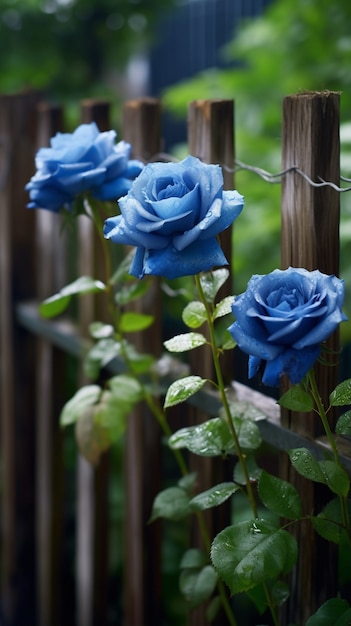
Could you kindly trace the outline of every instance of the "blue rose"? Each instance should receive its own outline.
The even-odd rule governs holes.
[[[146,274],[158,275],[171,279],[187,275],[192,275],[228,263],[217,240],[217,235],[232,224],[243,208],[243,197],[236,191],[223,191],[223,176],[220,166],[205,164],[195,157],[189,156],[179,163],[149,163],[135,181],[127,195],[119,200],[121,215],[106,220],[104,228],[104,236],[117,243],[136,246],[136,253],[129,273],[141,278]]]
[[[89,124],[82,124],[72,133],[57,133],[50,141],[51,147],[38,149],[35,160],[37,171],[26,186],[30,196],[30,201],[27,208],[44,208],[56,212],[63,207],[70,209],[76,196],[88,191],[94,198],[101,200],[114,200],[127,193],[131,186],[133,179],[139,174],[143,167],[141,162],[134,160],[129,160],[131,149],[131,145],[123,141],[115,144],[116,132],[112,130],[101,133],[93,121]]]
[[[249,355],[249,379],[263,369],[262,383],[278,387],[281,375],[286,374],[293,385],[300,382],[315,362],[321,351],[321,345],[337,327],[340,322],[346,319],[341,310],[344,298],[344,282],[333,275],[326,275],[317,270],[309,272],[304,268],[290,268],[286,270],[275,270],[267,275],[255,275],[250,279],[246,292],[236,297],[231,308],[237,321],[228,329],[239,347]]]

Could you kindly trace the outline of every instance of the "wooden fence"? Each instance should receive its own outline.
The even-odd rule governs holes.
[[[24,208],[28,199],[24,186],[34,172],[34,155],[39,146],[48,145],[49,138],[63,128],[63,110],[41,102],[36,93],[0,97],[0,363],[1,385],[1,609],[6,626],[50,626],[154,626],[168,623],[163,615],[162,524],[148,524],[152,501],[162,484],[163,470],[159,429],[143,409],[132,414],[128,423],[123,474],[125,480],[124,503],[126,522],[122,537],[114,537],[110,530],[109,490],[117,472],[110,455],[105,454],[95,469],[80,457],[73,469],[67,469],[66,435],[57,425],[61,407],[74,391],[67,372],[76,370],[88,324],[96,318],[96,300],[87,296],[78,312],[78,325],[66,318],[50,321],[39,318],[37,304],[66,284],[70,271],[70,249],[79,250],[77,272],[99,277],[100,270],[96,244],[88,219],[81,219],[73,243],[60,234],[60,217],[45,211],[29,211]],[[282,178],[282,268],[292,265],[339,274],[339,193],[331,188],[316,189],[295,171]],[[296,165],[315,181],[318,176],[339,185],[339,94],[324,92],[285,97],[283,105],[282,158],[284,169]],[[302,624],[321,602],[330,597],[335,586],[335,568],[325,566],[336,558],[334,550],[324,545],[322,551],[307,527],[302,527],[297,538],[303,549],[292,581],[292,594],[280,622]],[[234,136],[234,101],[213,101],[191,102],[188,116],[189,152],[207,162],[223,163],[226,188],[233,188]],[[261,408],[268,418],[259,422],[263,439],[278,450],[303,444],[319,451],[326,442],[305,414],[280,413],[273,400],[234,382],[238,396]],[[125,103],[120,137],[132,143],[135,156],[146,161],[162,150],[161,109],[159,101],[144,99]],[[141,348],[160,353],[163,334],[159,285],[156,280],[152,297],[142,302],[143,312],[152,311],[157,321]],[[110,106],[107,102],[83,101],[80,106],[82,122],[96,121],[102,131],[110,128]],[[320,491],[290,471],[282,459],[279,472],[297,485],[303,494],[305,510],[313,510]],[[201,393],[193,397],[188,419],[193,421],[217,411],[218,402]],[[121,578],[110,572],[109,555],[117,551],[124,566]],[[336,385],[337,368],[325,368],[322,381],[326,391]],[[210,484],[214,465],[206,460],[199,461],[204,484]],[[189,618],[189,624],[200,626],[206,623],[202,610],[195,610]],[[231,259],[231,234],[228,230],[222,244]],[[351,453],[345,441],[344,463],[351,468]],[[195,363],[200,375],[208,372],[208,363]],[[80,372],[76,384],[85,380]]]

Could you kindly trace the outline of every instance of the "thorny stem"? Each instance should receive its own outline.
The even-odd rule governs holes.
[[[329,424],[323,402],[320,395],[316,381],[314,370],[312,367],[307,376],[311,391],[311,393],[315,403],[317,412],[320,418],[333,454],[335,462],[341,467],[342,466],[334,437]],[[348,533],[349,537],[351,533],[349,513],[348,509],[347,498],[341,495],[339,496],[342,514],[343,523]]]

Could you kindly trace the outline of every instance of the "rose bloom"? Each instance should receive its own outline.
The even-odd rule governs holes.
[[[346,319],[341,309],[344,301],[344,282],[333,275],[326,275],[317,270],[309,272],[305,268],[290,268],[286,270],[275,270],[267,275],[255,275],[250,279],[246,292],[236,297],[231,308],[236,319],[229,329],[230,333],[240,348],[249,355],[249,379],[263,369],[262,382],[270,386],[278,386],[282,375],[286,374],[293,385],[300,382],[315,362],[321,351],[321,345],[337,327],[340,322]]]
[[[82,124],[72,133],[57,133],[50,141],[51,148],[43,147],[38,150],[35,160],[37,171],[26,186],[30,196],[29,208],[43,208],[56,212],[64,207],[70,210],[76,196],[88,191],[95,198],[101,200],[114,200],[127,193],[131,186],[133,180],[141,171],[143,164],[139,161],[129,159],[131,150],[131,145],[123,141],[115,144],[116,132],[112,130],[101,133],[94,121],[89,124]]]
[[[171,279],[209,270],[215,266],[227,265],[227,261],[217,240],[217,235],[232,224],[243,208],[244,198],[236,191],[224,191],[222,170],[218,165],[208,165],[191,156],[178,163],[149,163],[134,182],[128,194],[119,200],[121,215],[105,220],[104,235],[116,243],[136,246],[136,253],[129,273],[141,278],[146,274],[158,275]]]

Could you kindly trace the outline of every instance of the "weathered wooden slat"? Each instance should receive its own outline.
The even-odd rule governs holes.
[[[159,489],[161,477],[160,462],[160,431],[155,419],[144,407],[137,407],[128,418],[125,470],[126,474],[126,524],[125,579],[125,611],[124,622],[125,626],[140,624],[151,626],[160,622],[161,594],[160,559],[161,541],[159,522],[148,524],[153,500]],[[146,161],[161,151],[161,108],[158,100],[147,98],[126,102],[123,109],[123,139],[131,143],[133,157]],[[135,303],[134,310],[154,315],[155,322],[148,332],[139,333],[130,339],[141,352],[160,355],[162,332],[162,310],[160,282],[157,278],[151,277],[149,290],[146,295]]]
[[[77,484],[77,519],[76,542],[76,569],[77,573],[76,584],[77,620],[78,626],[91,626],[95,619],[103,626],[106,622],[107,566],[107,500],[108,478],[108,453],[100,458],[99,465],[95,468],[80,455],[78,459]],[[78,245],[79,249],[78,270],[79,275],[88,275],[105,281],[106,277],[102,275],[102,253],[100,241],[91,221],[85,216],[81,216],[78,221]],[[84,100],[81,104],[81,123],[97,122],[100,132],[109,130],[110,102],[98,100]],[[83,337],[89,338],[89,325],[96,320],[97,311],[101,309],[93,295],[89,295],[79,300],[79,327]],[[89,382],[81,370],[78,382],[83,385]]]
[[[304,267],[309,270],[317,269],[328,274],[339,274],[339,213],[340,195],[330,187],[319,189],[312,186],[297,173],[290,173],[284,177],[282,187],[282,230],[281,234],[282,256],[282,267]],[[340,176],[339,153],[339,94],[330,92],[316,93],[312,92],[286,97],[283,103],[283,115],[282,164],[283,170],[295,165],[318,183],[319,178],[339,184]],[[303,522],[296,527],[296,536],[300,546],[300,556],[292,584],[292,593],[284,610],[286,623],[304,623],[322,602],[333,596],[336,584],[335,550],[315,535],[310,523]],[[286,477],[301,493],[304,513],[319,512],[325,497],[320,487],[296,474],[284,456],[282,470]],[[282,422],[285,427],[312,439],[323,432],[321,424],[314,414],[301,414],[283,410]],[[323,367],[318,364],[316,377],[324,401],[337,383],[337,367]],[[338,347],[338,333],[334,333],[328,344],[335,351]]]
[[[62,482],[59,478],[62,474],[62,444],[57,422],[57,417],[54,413],[54,399],[59,393],[59,381],[54,378],[54,362],[59,356],[55,350],[52,343],[40,336],[37,343],[36,434],[36,551],[37,573],[37,606],[39,626],[45,626],[49,623],[54,626],[59,623],[59,602],[60,548],[62,525]],[[43,209],[35,211],[36,223],[36,248],[37,294],[41,301],[55,292],[55,258],[63,259],[63,254],[53,257],[53,248],[58,252],[57,240],[60,227],[60,216]],[[52,136],[63,129],[63,111],[61,107],[41,103],[38,107],[38,125],[37,148],[48,146]],[[55,467],[59,470],[56,474]]]
[[[33,338],[24,337],[24,330],[15,324],[14,304],[21,299],[35,296],[34,245],[34,214],[25,208],[28,197],[24,187],[33,172],[33,158],[35,142],[37,93],[0,96],[0,322],[0,376],[2,495],[2,544],[1,549],[2,591],[1,596],[6,618],[10,621],[16,619],[23,620],[25,615],[35,613],[34,538],[34,469],[35,447],[33,413],[35,378]]]

